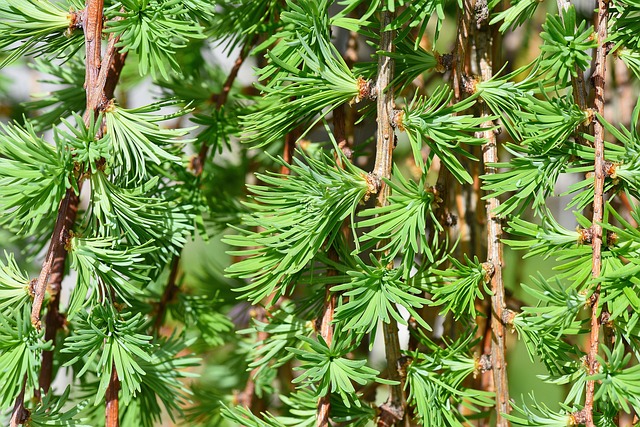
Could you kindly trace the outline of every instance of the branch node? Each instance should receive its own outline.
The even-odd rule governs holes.
[[[367,192],[365,195],[364,200],[367,201],[371,195],[376,194],[379,192],[382,185],[382,180],[375,172],[371,172],[364,176],[368,187]]]
[[[504,325],[513,325],[515,318],[517,314],[516,312],[507,308],[506,307],[503,311],[502,318],[500,319]]]
[[[392,128],[396,128],[400,131],[405,131],[405,128],[403,124],[403,121],[405,114],[404,110],[400,109],[393,109],[390,115],[391,122]]]
[[[379,407],[379,417],[377,425],[379,427],[390,427],[394,425],[404,417],[404,408],[392,405],[387,402],[383,404]]]
[[[483,270],[485,274],[484,278],[487,283],[491,281],[491,279],[495,273],[495,266],[492,262],[488,261],[481,264]]]
[[[369,99],[373,100],[377,98],[377,90],[376,86],[375,81],[370,80],[366,80],[362,77],[358,77],[357,82],[358,91],[358,95],[350,102],[350,106],[365,99]]]
[[[588,416],[586,409],[582,409],[582,410],[571,413],[569,417],[569,425],[571,426],[575,426],[579,425],[584,424],[587,422]]]
[[[439,73],[444,73],[452,69],[454,55],[451,53],[446,54],[442,54],[442,55],[435,51],[432,52],[437,62],[435,67],[435,71]]]
[[[492,363],[491,354],[483,354],[475,361],[476,369],[474,373],[474,378],[477,377],[478,373],[484,373],[490,371],[493,367]]]

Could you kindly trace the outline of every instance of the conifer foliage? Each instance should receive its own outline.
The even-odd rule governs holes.
[[[640,411],[640,314],[640,178],[640,101],[623,85],[640,76],[640,4],[630,0],[598,0],[594,14],[568,2],[440,0],[0,0],[0,68],[31,66],[49,90],[22,104],[24,114],[0,124],[0,224],[20,249],[0,256],[0,422],[13,426],[151,426],[172,421],[175,425],[272,427],[315,426],[629,426]],[[563,399],[550,405],[531,396],[510,396],[509,350],[518,344],[548,372],[537,381],[566,386]],[[516,257],[552,260],[554,266],[511,284],[503,273],[506,251]],[[564,177],[575,178],[564,194],[577,228],[565,226],[551,205]],[[533,56],[522,58],[504,40],[518,36],[522,29],[532,33]],[[237,77],[245,62],[253,63],[253,82],[243,87]],[[214,46],[236,60],[228,67],[210,54]],[[152,88],[144,104],[130,95],[143,87]],[[192,258],[189,245],[212,252]],[[527,63],[517,68],[503,57]]]

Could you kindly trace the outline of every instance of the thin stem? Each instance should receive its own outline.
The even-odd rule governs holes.
[[[572,90],[574,100],[583,112],[588,110],[588,93],[586,84],[584,78],[584,73],[580,67],[576,65],[574,68],[575,72],[575,76],[572,72],[571,78]],[[557,0],[557,6],[564,23],[564,18],[563,14],[571,5],[571,0]],[[589,125],[580,124],[578,135],[578,140],[581,144],[585,144],[586,142],[580,134],[584,132],[588,132]]]
[[[168,281],[160,300],[158,306],[153,328],[155,333],[159,332],[164,322],[168,305],[175,299],[175,297],[179,290],[177,283],[177,278],[179,270],[180,260],[179,256],[175,255],[172,260]]]
[[[238,394],[237,398],[237,402],[239,406],[250,408],[254,413],[257,408],[255,407],[257,402],[254,400],[256,384],[255,383],[255,379],[261,367],[257,365],[250,373],[247,382],[243,391]],[[253,308],[255,315],[251,316],[260,322],[268,322],[267,311],[264,307],[258,306]],[[257,341],[262,343],[268,339],[268,333],[264,331],[257,331]],[[267,300],[272,301],[273,295]]]
[[[158,332],[163,323],[168,304],[173,301],[178,291],[176,281],[180,259],[180,255],[174,255],[171,262],[172,267],[167,285],[165,288],[157,309],[156,318],[154,324],[154,330]],[[226,103],[231,89],[240,69],[252,47],[255,42],[255,38],[243,47],[224,83],[220,94],[212,96],[216,103],[216,111],[222,109]],[[209,146],[205,141],[203,143],[197,157],[192,160],[192,168],[196,176],[201,175],[204,167],[204,163],[208,154]]]
[[[598,278],[601,272],[602,226],[604,203],[604,182],[605,178],[604,149],[604,128],[597,119],[594,124],[594,139],[595,159],[594,164],[595,170],[592,233],[592,278]],[[608,46],[605,41],[607,37],[608,11],[609,4],[607,0],[598,0],[598,12],[596,28],[598,39],[595,61],[595,70],[592,78],[594,86],[594,110],[604,117],[605,98],[604,94],[606,70],[606,58]],[[598,353],[600,326],[599,310],[600,290],[600,284],[598,284],[591,297],[591,328],[588,347],[587,362],[590,375],[594,375],[599,370],[599,364],[596,357]],[[584,412],[586,419],[586,427],[596,427],[593,420],[595,381],[591,380],[587,382]]]
[[[331,291],[332,284],[328,284],[325,288],[325,297],[321,320],[320,331],[320,335],[329,346],[331,346],[334,334],[333,322],[335,310],[337,302],[337,294]],[[344,104],[334,109],[333,113],[334,135],[339,148],[342,149],[348,145],[346,131],[346,118]],[[330,399],[330,390],[327,393],[319,399],[317,408],[316,419],[316,427],[329,427]],[[330,247],[328,253],[329,258],[335,262],[339,262],[339,256],[334,247]],[[336,160],[339,167],[342,167],[342,158],[341,153],[336,153]],[[338,272],[333,269],[329,269],[326,276],[335,276]]]
[[[337,296],[331,292],[330,285],[327,285],[325,289],[325,302],[323,307],[323,311],[320,332],[320,334],[327,344],[330,347],[333,339],[334,329],[332,324],[336,305]],[[329,427],[330,397],[330,391],[327,391],[326,395],[321,397],[318,401],[316,427]],[[337,259],[337,253],[332,248],[329,255],[333,258]]]
[[[506,349],[506,330],[503,319],[506,306],[504,285],[502,272],[504,261],[503,255],[502,236],[502,225],[501,220],[495,213],[500,204],[498,197],[489,197],[486,202],[487,251],[488,273],[490,273],[491,299],[491,361],[493,377],[493,386],[496,397],[496,427],[508,427],[511,423],[502,415],[510,413],[509,391],[507,374]],[[494,39],[493,28],[488,25],[489,8],[486,0],[477,0],[475,4],[476,17],[475,34],[475,56],[482,80],[487,81],[493,77],[493,44],[498,42]],[[496,168],[490,165],[498,162],[498,149],[496,137],[496,133],[491,129],[494,124],[490,119],[480,125],[488,130],[477,132],[476,136],[485,140],[482,148],[484,172],[488,175],[497,173]],[[483,117],[489,117],[491,113],[486,104],[481,104],[479,114]]]
[[[23,379],[23,383],[20,394],[17,398],[13,408],[12,413],[10,420],[10,427],[16,427],[19,425],[25,424],[28,420],[30,414],[28,410],[24,407],[24,398],[26,387],[27,378],[27,374],[25,374]]]
[[[65,246],[77,215],[79,198],[72,189],[69,189],[61,205],[60,212],[64,212],[63,227],[61,234],[62,244],[56,244],[53,249],[51,271],[49,276],[47,288],[50,294],[50,298],[45,319],[45,341],[54,341],[58,331],[64,323],[64,317],[59,310],[61,284],[63,279],[67,253]],[[85,125],[89,124],[91,111],[95,112],[100,106],[99,104],[103,98],[103,94],[106,99],[112,98],[127,55],[126,53],[118,53],[115,45],[120,38],[111,33],[105,55],[101,62],[100,70],[93,86],[87,86],[87,99],[93,99],[87,102],[88,107],[85,113]],[[39,379],[39,390],[36,390],[36,396],[40,397],[40,388],[45,394],[49,390],[53,377],[53,351],[44,351]],[[97,138],[101,136],[102,130],[98,130]]]
[[[61,287],[67,255],[66,249],[64,245],[56,245],[53,257],[53,261],[51,273],[49,279],[48,289],[50,297],[45,318],[45,333],[44,338],[45,342],[53,341],[55,346],[55,339],[58,331],[62,326],[64,322],[64,317],[59,311]],[[66,205],[60,209],[65,213],[62,238],[65,242],[68,238],[68,232],[72,228],[76,218],[79,200],[73,189],[69,189],[65,198]],[[39,376],[39,390],[36,390],[36,395],[40,396],[40,389],[45,394],[49,391],[53,376],[53,350],[51,351],[43,351],[41,368]]]
[[[41,326],[40,314],[45,295],[46,288],[50,278],[54,271],[54,263],[57,254],[59,256],[66,252],[65,246],[69,237],[69,233],[75,219],[75,212],[77,211],[78,199],[73,189],[69,188],[64,197],[60,203],[57,217],[50,243],[41,271],[34,285],[34,297],[31,314],[31,324],[39,330]],[[57,268],[64,268],[64,264],[58,257]],[[62,273],[57,271],[55,276],[60,278]]]
[[[378,178],[390,178],[392,169],[392,157],[395,136],[392,124],[392,116],[395,105],[394,100],[394,90],[390,83],[393,79],[395,62],[392,58],[386,55],[379,55],[378,62],[378,76],[376,84],[377,94],[377,139],[374,172]],[[395,31],[382,31],[380,45],[380,50],[390,52],[395,51],[394,41]],[[383,181],[378,196],[378,205],[382,206],[386,205],[389,192],[388,186]],[[381,29],[385,28],[394,20],[395,13],[384,11],[381,17]]]
[[[392,169],[392,155],[395,143],[395,136],[392,124],[392,116],[394,108],[394,90],[391,84],[394,74],[394,60],[386,55],[379,55],[378,62],[378,76],[376,84],[377,92],[377,134],[376,155],[374,173],[381,181],[381,186],[377,198],[376,206],[387,206],[390,189],[381,178],[390,178]],[[392,318],[389,323],[383,323],[383,329],[385,344],[385,349],[389,379],[397,382],[397,385],[390,386],[390,395],[388,401],[380,407],[381,413],[378,422],[378,426],[393,425],[404,418],[406,401],[400,363],[402,355],[400,349],[397,322]],[[381,15],[381,32],[380,51],[395,52],[394,39],[395,31],[384,31],[395,18],[395,12],[384,11]]]
[[[216,109],[217,111],[221,110],[226,103],[231,89],[241,67],[248,55],[257,38],[257,36],[248,41],[246,45],[242,48],[240,53],[229,73],[227,78],[223,85],[221,92],[214,98],[216,101]],[[209,145],[204,141],[197,157],[193,160],[192,167],[195,175],[198,176],[202,173],[204,167],[204,163],[208,155]]]
[[[120,382],[117,373],[115,363],[115,361],[112,366],[112,370],[110,380],[105,395],[105,401],[106,405],[105,412],[105,427],[119,427],[119,400],[118,396],[120,388]]]

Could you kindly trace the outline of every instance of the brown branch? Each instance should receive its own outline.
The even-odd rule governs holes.
[[[487,271],[490,275],[491,297],[491,316],[490,320],[491,332],[491,361],[493,377],[493,387],[496,397],[496,427],[507,427],[511,423],[502,415],[510,413],[509,390],[508,386],[506,354],[506,329],[502,319],[506,307],[504,286],[502,272],[503,265],[502,226],[501,220],[495,213],[500,204],[498,197],[492,197],[487,200],[485,205],[487,234]],[[487,81],[493,77],[493,44],[498,42],[494,38],[494,29],[488,25],[489,10],[487,0],[477,0],[474,8],[476,12],[475,45],[475,55],[482,80]],[[480,125],[488,130],[481,132],[477,132],[475,136],[486,140],[482,147],[483,153],[484,174],[497,174],[496,169],[490,165],[498,162],[498,150],[496,133],[491,129],[494,125],[490,119]],[[482,117],[489,117],[491,113],[486,104],[481,104],[480,113]]]
[[[604,156],[604,128],[597,119],[594,124],[595,173],[594,184],[593,218],[592,225],[593,234],[592,239],[592,278],[599,278],[601,271],[602,228],[601,223],[603,218],[604,202],[605,163]],[[606,59],[608,46],[605,41],[607,37],[608,11],[609,4],[607,0],[598,0],[598,12],[596,28],[598,39],[595,60],[595,69],[592,78],[594,89],[594,110],[604,117],[605,100],[604,93],[606,74]],[[599,370],[599,364],[596,357],[598,353],[600,326],[601,320],[598,315],[600,295],[600,283],[597,284],[591,297],[591,327],[588,346],[587,363],[590,375],[594,375]],[[589,380],[586,386],[585,406],[583,410],[586,417],[585,423],[587,427],[595,427],[593,416],[595,381]]]
[[[158,305],[156,317],[154,324],[154,330],[159,331],[163,323],[168,304],[173,301],[178,291],[176,281],[180,259],[180,255],[174,255],[171,263],[172,267],[167,285],[164,290]],[[231,89],[240,69],[252,47],[255,42],[255,38],[244,46],[228,75],[223,85],[221,93],[213,97],[216,101],[216,110],[221,110],[226,103]],[[208,154],[209,145],[204,141],[198,155],[192,160],[192,168],[196,176],[201,175],[204,167],[204,163]]]
[[[282,157],[285,163],[281,165],[280,173],[286,175],[290,174],[290,170],[287,165],[291,164],[293,156],[295,150],[295,146],[300,134],[300,130],[297,128],[295,128],[285,135],[285,138],[283,150],[283,155]]]
[[[78,205],[78,198],[73,188],[69,188],[64,197],[60,203],[57,217],[49,247],[40,273],[34,285],[34,297],[31,314],[31,322],[36,329],[41,329],[40,313],[44,299],[46,288],[51,276],[55,274],[56,280],[61,280],[64,268],[64,259],[66,259],[66,251],[65,246],[68,240],[71,227],[75,220],[75,216]],[[54,265],[62,271],[54,271]]]
[[[337,297],[335,293],[331,292],[331,286],[327,285],[325,289],[325,299],[321,323],[320,334],[327,344],[330,347],[333,339],[334,329],[332,324],[336,305]],[[316,421],[316,427],[329,427],[330,397],[330,391],[327,391],[326,395],[322,396],[318,401]],[[332,247],[329,252],[329,256],[335,260],[337,260],[337,253]],[[335,273],[332,269],[327,274]]]
[[[112,370],[109,383],[105,395],[105,401],[106,405],[105,412],[105,427],[119,427],[119,401],[118,396],[120,388],[120,382],[117,373],[115,361],[112,366]]]
[[[246,44],[242,49],[239,55],[229,73],[227,78],[222,87],[221,93],[214,97],[216,100],[216,109],[217,111],[221,110],[226,103],[231,89],[241,67],[248,55],[252,47],[257,40],[257,36],[252,39],[248,40]],[[205,140],[202,145],[197,157],[192,160],[192,168],[196,176],[201,175],[204,167],[204,163],[207,157],[209,148],[209,144]]]
[[[69,237],[69,232],[72,228],[75,222],[79,201],[78,197],[73,189],[68,189],[66,195],[60,208],[59,212],[64,212],[63,225],[63,230],[60,235],[63,242],[55,247],[53,255],[52,268],[49,278],[48,288],[50,299],[47,308],[47,313],[45,319],[45,329],[44,342],[52,341],[55,346],[55,339],[58,331],[64,323],[64,317],[59,311],[61,287],[67,255],[67,251],[65,247],[67,241]],[[44,351],[42,357],[42,362],[39,377],[39,390],[36,390],[36,394],[39,398],[40,392],[40,388],[45,395],[49,390],[53,377],[53,351]]]
[[[334,330],[332,323],[337,302],[337,295],[331,291],[332,285],[328,284],[325,288],[325,298],[321,320],[320,331],[320,335],[330,347],[333,340]],[[346,131],[346,121],[345,106],[340,104],[333,112],[334,135],[339,149],[341,149],[348,146]],[[330,401],[330,390],[319,399],[317,408],[316,419],[316,427],[325,427],[329,426]],[[330,247],[328,253],[329,258],[335,262],[339,262],[339,256],[334,247]],[[335,153],[337,166],[342,167],[342,153]],[[328,269],[327,276],[336,276],[338,272],[333,269]]]
[[[10,420],[10,427],[16,427],[24,424],[29,420],[30,413],[24,406],[24,398],[26,387],[27,378],[27,374],[25,374],[23,380],[23,384],[20,393],[17,398],[13,408],[12,413]]]
[[[157,333],[159,332],[164,322],[166,313],[168,306],[174,299],[179,290],[177,283],[177,277],[179,269],[180,257],[176,255],[174,255],[171,266],[171,270],[169,276],[168,281],[157,307],[157,311],[154,323],[153,330]]]
[[[574,65],[575,76],[572,72],[571,79],[573,98],[582,111],[588,111],[588,93],[586,84],[584,78],[584,73],[578,65]],[[564,18],[563,14],[571,5],[571,0],[557,0],[557,6],[564,23]],[[588,133],[589,129],[589,124],[580,124],[577,139],[582,145],[587,143],[581,135],[583,133]]]
[[[394,61],[389,55],[379,55],[378,62],[378,76],[376,84],[377,94],[377,133],[376,156],[374,168],[374,173],[381,183],[376,202],[376,206],[387,206],[390,189],[381,178],[391,178],[392,164],[392,155],[394,147],[395,136],[392,124],[394,105],[394,90],[391,84],[394,73]],[[393,424],[404,418],[406,400],[400,364],[401,354],[396,320],[392,319],[389,323],[383,323],[383,329],[385,344],[385,350],[389,379],[397,382],[397,386],[392,384],[388,401],[380,407],[381,413],[378,422],[379,426],[390,425],[389,421],[394,419]],[[395,48],[394,43],[395,31],[384,31],[394,19],[395,13],[386,11],[381,13],[381,37],[379,49],[382,51],[393,52]],[[391,418],[386,414],[392,414]]]
[[[45,320],[45,341],[54,341],[58,331],[64,323],[64,317],[59,310],[61,286],[64,275],[64,270],[67,254],[65,247],[69,237],[69,233],[75,222],[80,197],[70,188],[60,206],[59,212],[64,212],[63,229],[60,235],[62,241],[53,248],[52,263],[47,287],[50,297]],[[126,58],[126,53],[118,53],[115,45],[120,38],[111,34],[105,56],[102,60],[99,73],[93,86],[86,84],[87,98],[93,97],[92,101],[87,101],[87,112],[85,112],[85,124],[88,125],[90,121],[90,112],[98,109],[103,97],[95,94],[104,94],[107,99],[112,98],[117,83]],[[39,388],[36,392],[36,396],[40,397],[40,388],[45,394],[49,390],[53,377],[53,351],[43,351],[42,362],[39,378]],[[97,137],[100,137],[103,130],[99,129]],[[87,58],[92,57],[87,54]]]

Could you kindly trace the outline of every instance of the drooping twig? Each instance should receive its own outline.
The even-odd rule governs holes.
[[[594,140],[595,158],[594,165],[595,169],[592,232],[592,277],[597,279],[600,275],[602,262],[601,256],[602,244],[602,228],[601,223],[603,218],[605,169],[604,156],[604,127],[597,119],[594,124]],[[608,18],[608,0],[598,0],[598,12],[596,28],[598,40],[595,59],[595,67],[592,79],[594,87],[594,110],[604,117],[605,98],[604,94],[606,71],[606,59],[608,47],[606,42]],[[590,375],[594,375],[599,370],[599,364],[596,357],[598,353],[600,328],[601,320],[598,315],[600,295],[600,283],[595,288],[591,297],[591,327],[588,346],[587,363]],[[584,409],[586,427],[595,427],[593,416],[595,388],[595,381],[591,380],[587,382]]]
[[[64,245],[69,237],[68,233],[74,225],[77,213],[79,198],[71,188],[67,193],[64,203],[59,211],[65,212],[64,223],[64,230],[62,236],[63,243],[56,246],[53,256],[52,265],[47,287],[50,296],[45,319],[45,341],[54,341],[58,330],[64,324],[64,317],[59,311],[60,294],[67,254]],[[115,45],[120,38],[112,33],[109,38],[109,42],[105,55],[102,60],[96,83],[87,89],[87,99],[96,94],[103,94],[108,99],[112,98],[127,54],[118,52]],[[50,389],[53,373],[53,351],[44,351],[39,378],[39,387],[45,394]],[[99,108],[98,102],[88,102],[87,112],[94,111]],[[85,112],[85,124],[89,125],[90,115]],[[97,137],[101,137],[102,130],[100,128]],[[36,395],[40,396],[40,390],[36,390]],[[95,100],[100,101],[101,96]]]
[[[119,427],[119,400],[118,396],[120,388],[120,382],[117,373],[115,363],[115,361],[112,366],[112,371],[108,386],[105,393],[105,427]]]
[[[394,74],[394,60],[390,56],[380,55],[378,59],[378,75],[376,84],[377,94],[377,119],[378,123],[377,132],[376,157],[373,172],[381,183],[376,202],[377,206],[387,206],[390,189],[381,178],[390,178],[392,169],[392,155],[395,143],[395,136],[392,124],[394,106],[394,92],[391,84]],[[385,344],[385,349],[389,379],[397,382],[397,386],[392,384],[388,401],[380,407],[381,412],[378,422],[379,426],[392,425],[404,418],[406,400],[400,364],[401,356],[397,322],[392,318],[389,323],[383,323],[383,329]],[[395,13],[387,11],[381,13],[381,38],[379,47],[381,51],[391,52],[395,51],[394,40],[395,34],[394,30],[384,31],[394,19]]]
[[[491,294],[491,315],[490,319],[491,329],[491,362],[493,377],[493,386],[496,397],[496,427],[509,427],[509,421],[502,416],[510,412],[509,392],[506,365],[506,329],[503,321],[504,311],[506,307],[504,286],[502,272],[503,265],[502,226],[501,219],[494,213],[500,204],[497,197],[490,197],[486,202],[487,252],[487,274],[490,278]],[[475,58],[483,81],[489,81],[493,76],[493,45],[496,41],[492,29],[488,24],[489,8],[486,0],[477,0],[475,4],[476,15],[475,20],[474,42]],[[486,131],[476,133],[476,136],[485,140],[483,147],[483,162],[485,174],[496,174],[496,168],[490,165],[498,162],[498,149],[496,135],[492,128],[494,124],[489,120],[482,124]],[[490,117],[490,112],[486,104],[481,104],[480,113],[482,117]]]
[[[331,292],[331,286],[327,284],[325,291],[325,301],[323,306],[323,310],[320,330],[320,334],[330,347],[333,340],[334,329],[332,324],[335,310],[337,297],[335,293]],[[327,391],[326,395],[321,397],[318,402],[316,418],[316,427],[329,427],[330,397],[330,391]],[[333,258],[337,258],[335,250],[331,249],[329,256],[333,255]]]
[[[169,304],[175,297],[178,291],[177,280],[178,273],[179,271],[180,257],[174,254],[171,264],[171,270],[168,279],[167,284],[159,302],[153,328],[154,332],[158,333],[164,322],[167,308]]]
[[[45,318],[45,333],[44,338],[45,342],[53,341],[55,346],[55,339],[58,331],[62,326],[64,322],[64,316],[59,312],[61,286],[64,274],[67,253],[64,243],[56,246],[54,254],[53,252],[52,270],[49,279],[48,289],[50,297]],[[68,238],[68,231],[72,228],[76,218],[79,199],[73,189],[69,189],[65,198],[65,205],[60,210],[65,213],[63,227],[64,231],[61,237],[65,242]],[[41,390],[46,394],[49,390],[53,377],[53,351],[44,351],[42,357],[42,362],[39,377],[39,390],[35,392],[38,396]]]
[[[320,334],[329,347],[333,341],[334,329],[332,323],[333,322],[337,299],[337,295],[331,291],[332,284],[327,284],[325,290],[325,297],[320,325]],[[348,144],[348,140],[346,132],[346,121],[345,106],[341,105],[334,109],[333,113],[334,135],[339,149],[343,150]],[[320,398],[318,402],[316,417],[316,427],[329,427],[330,398],[330,390],[325,395]],[[331,260],[335,262],[339,261],[338,252],[331,246],[328,251],[328,255]],[[336,153],[336,161],[339,167],[342,167],[342,153]],[[334,276],[338,273],[333,269],[329,269],[326,276]]]
[[[24,398],[26,387],[27,375],[25,374],[21,391],[15,402],[14,406],[10,420],[10,427],[16,427],[23,424],[28,420],[29,416],[29,411],[25,408],[24,403]]]
[[[171,264],[171,270],[168,282],[164,290],[157,308],[156,317],[154,324],[154,330],[157,332],[163,324],[168,304],[173,301],[179,289],[176,282],[177,275],[179,267],[180,255],[174,255]],[[256,38],[243,47],[224,83],[220,94],[213,95],[216,105],[216,110],[223,108],[227,101],[228,96],[240,69],[252,47]],[[204,168],[204,163],[208,154],[209,145],[204,141],[198,154],[192,161],[192,168],[195,175],[197,176],[201,175]]]
[[[578,65],[575,65],[574,69],[575,73],[571,73],[571,79],[573,98],[582,111],[587,111],[588,107],[588,93],[586,84],[584,78],[584,73]],[[571,4],[571,0],[557,0],[557,7],[564,22],[564,17],[563,13],[567,11]],[[580,124],[577,140],[582,144],[585,144],[585,141],[580,134],[589,130],[589,124]]]
[[[216,104],[216,110],[221,110],[226,103],[229,94],[241,67],[248,55],[257,39],[255,36],[254,38],[249,40],[246,45],[242,48],[240,53],[229,73],[220,93],[215,96]],[[202,145],[197,157],[192,161],[192,167],[195,175],[198,176],[203,172],[204,164],[208,154],[209,146],[205,141]]]

